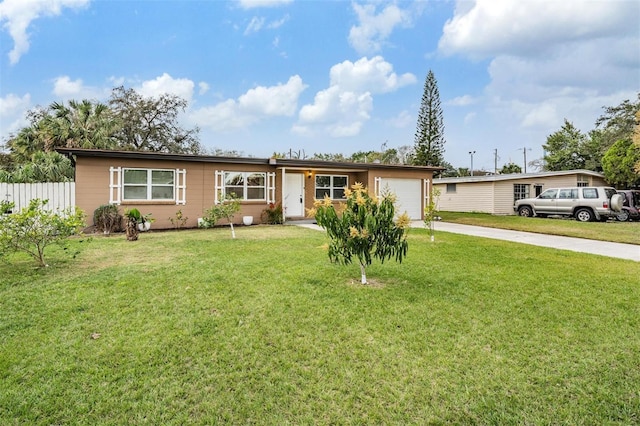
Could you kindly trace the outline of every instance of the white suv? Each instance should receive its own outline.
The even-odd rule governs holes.
[[[544,217],[551,215],[574,216],[578,221],[587,222],[595,220],[605,221],[616,216],[622,207],[622,197],[612,187],[572,187],[568,188],[557,188],[547,189],[537,197],[517,200],[513,208],[519,216],[530,217],[534,216]]]

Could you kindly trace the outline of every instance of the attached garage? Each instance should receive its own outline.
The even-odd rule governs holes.
[[[397,198],[396,203],[396,211],[400,214],[407,212],[411,219],[418,220],[422,219],[422,202],[423,198],[422,193],[422,179],[385,178],[380,179],[380,192],[387,190],[394,192]]]

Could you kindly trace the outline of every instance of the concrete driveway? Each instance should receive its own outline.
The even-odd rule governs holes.
[[[440,231],[516,242],[520,243],[571,251],[588,253],[617,258],[632,260],[640,262],[640,245],[617,243],[543,234],[508,230],[475,226],[444,222],[435,222],[434,230]],[[414,221],[411,226],[420,227],[425,227],[422,222]]]

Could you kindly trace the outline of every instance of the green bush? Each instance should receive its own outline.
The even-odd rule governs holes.
[[[78,234],[84,225],[84,213],[78,209],[67,209],[59,213],[45,209],[48,200],[33,199],[28,206],[19,212],[0,217],[0,255],[15,252],[22,252],[26,253],[35,259],[41,267],[47,266],[44,254],[46,248],[53,244],[66,248],[67,238],[72,235]]]
[[[283,224],[283,214],[282,207],[281,203],[270,203],[268,208],[264,209],[261,215],[262,222],[268,224]]]
[[[98,207],[94,212],[94,224],[99,232],[100,231],[106,234],[110,234],[111,232],[120,231],[122,228],[122,221],[123,217],[120,213],[117,206],[112,204],[106,204]]]

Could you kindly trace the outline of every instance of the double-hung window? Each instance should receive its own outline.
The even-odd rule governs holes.
[[[123,170],[122,199],[126,201],[137,200],[153,200],[168,201],[175,200],[175,170],[151,169],[141,169],[125,168]]]
[[[331,199],[345,199],[344,190],[348,185],[348,177],[341,175],[316,175],[315,180],[315,199],[323,199],[326,195]]]
[[[262,201],[266,200],[266,173],[262,172],[224,172],[225,195],[231,195],[240,200],[249,201]]]

